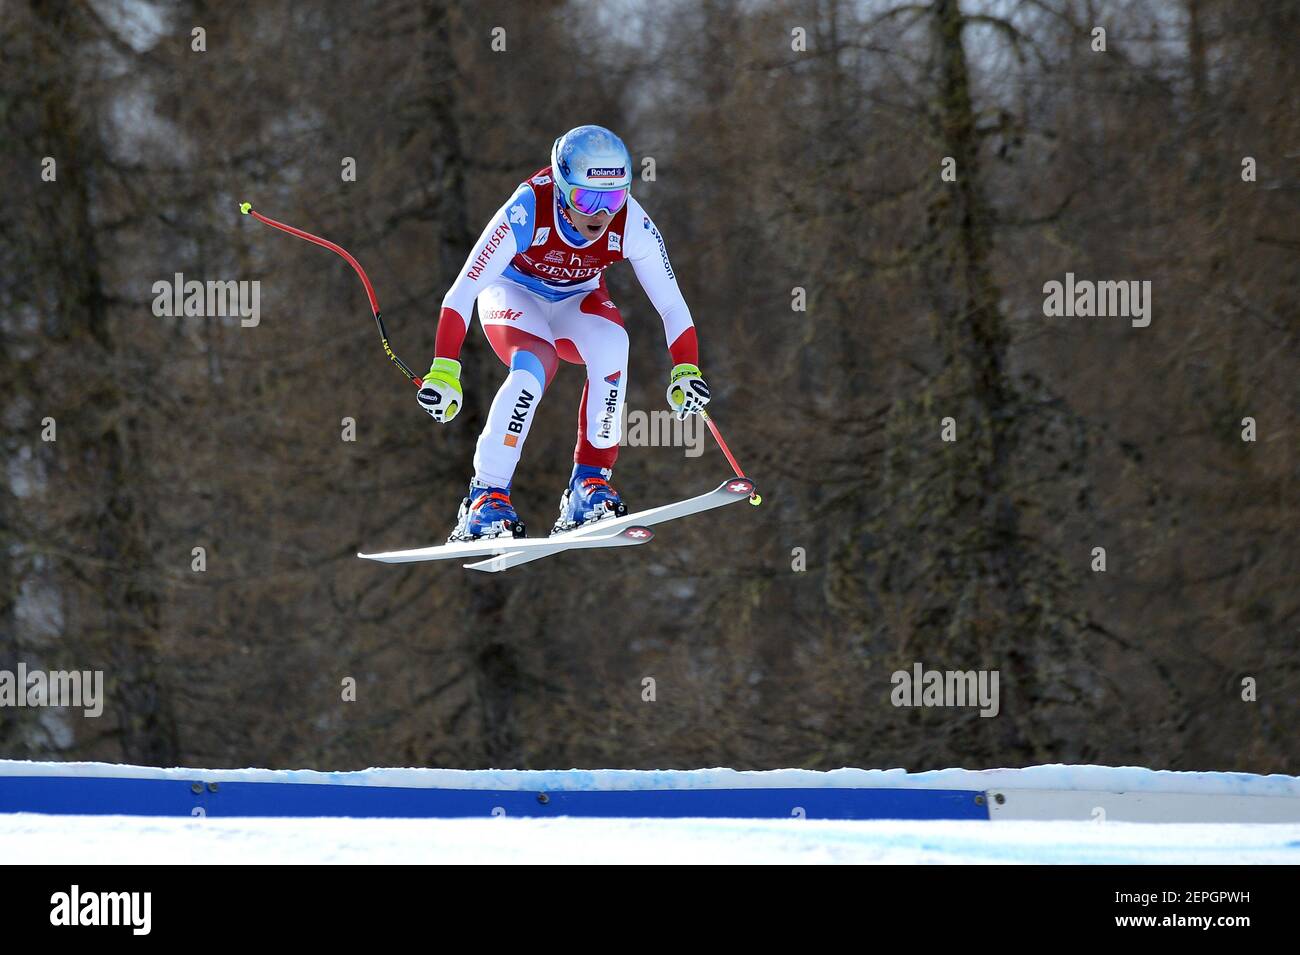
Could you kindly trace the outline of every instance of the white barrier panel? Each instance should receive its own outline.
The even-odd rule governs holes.
[[[0,776],[59,776],[191,780],[197,777],[217,782],[259,782],[465,789],[513,789],[541,791],[641,790],[725,788],[902,788],[971,790],[984,793],[1017,790],[1129,793],[1193,793],[1202,795],[1300,798],[1300,776],[1213,771],[1196,772],[1063,764],[979,770],[953,768],[910,773],[902,769],[867,769],[847,768],[825,771],[794,769],[743,771],[721,768],[686,770],[460,770],[429,768],[378,768],[340,772],[306,770],[161,768],[97,762],[42,762],[0,759]]]
[[[1108,822],[1170,823],[1300,823],[1300,798],[1286,797],[1164,792],[1116,792],[1077,790],[1071,791],[1004,788],[987,792],[990,818],[994,820],[1041,821],[1070,820]]]

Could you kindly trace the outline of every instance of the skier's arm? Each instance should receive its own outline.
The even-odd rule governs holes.
[[[525,182],[497,212],[472,248],[466,261],[443,300],[437,327],[435,353],[436,358],[457,360],[472,318],[475,299],[481,290],[500,277],[514,256],[532,243],[535,217],[535,196],[529,185]]]
[[[660,316],[664,326],[666,343],[674,364],[698,365],[698,343],[693,321],[674,274],[661,236],[653,222],[636,200],[628,197],[629,206],[624,244],[625,256],[632,264],[639,281]]]
[[[420,404],[437,422],[450,422],[463,405],[459,356],[471,319],[476,297],[483,288],[500,277],[518,250],[529,247],[532,241],[535,215],[535,196],[526,182],[497,212],[473,247],[466,262],[443,300],[436,333],[435,357],[416,397]]]
[[[674,363],[666,395],[669,405],[679,418],[702,411],[711,395],[698,367],[698,344],[694,324],[673,272],[663,240],[653,222],[635,200],[629,198],[629,210],[624,241],[625,255],[632,263],[639,281],[661,317],[670,354]]]

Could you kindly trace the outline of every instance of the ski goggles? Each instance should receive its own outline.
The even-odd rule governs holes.
[[[574,186],[567,194],[568,204],[579,212],[585,215],[594,215],[602,210],[612,216],[622,209],[629,195],[630,189],[599,190]]]

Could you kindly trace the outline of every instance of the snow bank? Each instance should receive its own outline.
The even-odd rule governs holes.
[[[1084,822],[960,822],[685,819],[198,819],[0,814],[0,843],[8,864],[444,864],[823,864],[827,863],[938,864],[1300,864],[1300,826],[1095,824]]]

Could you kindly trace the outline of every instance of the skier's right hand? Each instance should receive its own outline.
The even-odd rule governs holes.
[[[459,379],[461,366],[458,361],[448,358],[435,358],[429,371],[422,379],[423,383],[417,394],[417,399],[426,412],[437,422],[448,422],[454,418],[463,403],[463,394]]]

